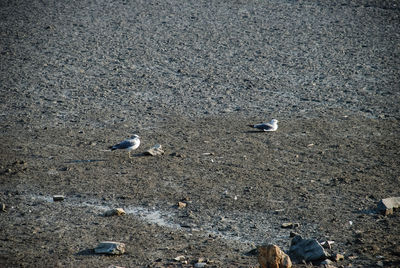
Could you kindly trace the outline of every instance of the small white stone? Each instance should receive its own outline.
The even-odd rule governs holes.
[[[181,255],[176,257],[173,259],[176,261],[181,261],[185,260],[185,256]]]

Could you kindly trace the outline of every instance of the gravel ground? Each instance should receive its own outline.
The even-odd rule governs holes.
[[[400,5],[395,1],[99,1],[0,1],[0,105],[1,147],[0,200],[7,207],[0,214],[0,264],[7,267],[106,267],[113,265],[128,267],[190,267],[203,257],[210,267],[249,267],[258,265],[256,257],[246,253],[263,243],[274,243],[287,251],[290,244],[289,231],[296,231],[304,237],[335,241],[330,252],[344,254],[345,260],[333,265],[347,267],[400,267],[400,216],[398,211],[387,217],[375,213],[376,203],[383,198],[400,195],[400,84]],[[131,162],[126,152],[109,152],[107,148],[134,133],[141,135],[142,143]],[[104,239],[127,243],[127,254],[113,257],[92,254],[92,249]],[[279,119],[279,130],[270,133],[256,132],[246,125],[273,119]],[[166,153],[159,157],[142,156],[143,152],[156,143],[161,143]],[[120,217],[102,217],[103,211],[115,207],[123,207],[128,214]],[[300,223],[295,230],[281,229],[283,222]],[[62,202],[51,202],[54,194],[63,194],[67,198]],[[184,255],[187,263],[173,261],[179,255]],[[184,209],[176,206],[182,200],[188,205]]]

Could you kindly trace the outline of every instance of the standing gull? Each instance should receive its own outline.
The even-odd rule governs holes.
[[[276,131],[278,128],[278,124],[277,126],[278,120],[274,119],[273,119],[268,123],[263,123],[252,125],[248,125],[248,126],[265,131]]]
[[[128,150],[128,154],[130,159],[132,159],[131,155],[131,151],[136,149],[138,148],[140,144],[140,140],[138,135],[134,134],[130,139],[127,139],[121,142],[120,143],[110,147],[111,151],[113,151],[119,149],[123,149]]]

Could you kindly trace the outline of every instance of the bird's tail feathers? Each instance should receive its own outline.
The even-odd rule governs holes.
[[[254,125],[250,124],[247,126],[254,128]]]

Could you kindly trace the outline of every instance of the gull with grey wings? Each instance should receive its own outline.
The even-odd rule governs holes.
[[[263,123],[252,125],[247,125],[253,128],[255,128],[264,131],[268,132],[271,131],[276,131],[278,128],[278,124],[277,126],[278,120],[274,119],[273,119],[268,123]]]
[[[139,136],[135,134],[129,139],[127,139],[115,145],[110,147],[111,151],[113,151],[119,149],[127,150],[129,158],[132,159],[131,155],[131,151],[132,151],[138,148],[140,144],[140,138]]]

